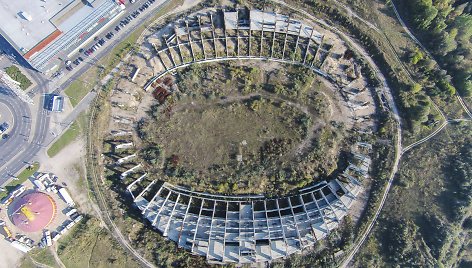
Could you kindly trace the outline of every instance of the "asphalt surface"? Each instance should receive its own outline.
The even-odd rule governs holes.
[[[23,169],[26,164],[31,164],[31,161],[42,148],[42,144],[47,134],[49,123],[49,113],[42,108],[43,97],[38,108],[36,122],[34,128],[35,129],[33,138],[30,144],[28,141],[31,129],[31,117],[30,110],[26,103],[22,102],[17,98],[11,95],[9,98],[2,98],[10,107],[14,109],[15,119],[15,123],[14,128],[10,134],[10,137],[5,144],[1,144],[0,155],[1,153],[0,164],[2,167],[0,170],[0,184],[2,185],[16,174]]]
[[[0,142],[0,185],[3,185],[21,171],[27,164],[31,164],[33,160],[41,149],[50,144],[51,140],[49,130],[50,118],[50,114],[47,110],[43,109],[43,105],[44,98],[40,97],[40,102],[36,111],[31,111],[32,107],[22,102],[8,90],[4,90],[0,92],[0,102],[6,103],[15,115],[15,125],[11,131],[9,139]],[[94,57],[78,66],[71,73],[64,73],[70,77],[56,86],[57,81],[52,81],[42,74],[35,71],[31,67],[11,46],[4,38],[0,36],[0,47],[7,55],[12,55],[19,65],[27,68],[27,72],[37,84],[29,93],[30,97],[39,94],[43,94],[51,92],[60,93],[74,81],[78,79],[82,74],[88,70],[89,66],[107,54],[125,38],[144,22],[152,16],[159,10],[159,6],[166,1],[158,1],[143,14],[135,19],[118,33],[115,32],[114,27],[124,18],[133,12],[139,9],[144,1],[137,1],[132,5],[128,4],[124,14],[114,23],[110,25],[108,29],[104,30],[102,36],[108,31],[114,31],[115,37],[107,42],[107,46],[94,53]],[[31,113],[36,113],[36,122],[33,129],[31,125]],[[79,113],[74,113],[74,118],[68,117],[68,121],[72,121],[77,117]],[[33,137],[30,143],[28,141],[32,132]],[[85,57],[82,53],[80,56]]]
[[[8,110],[4,112],[8,112],[11,113],[11,119],[7,120],[11,127],[12,128],[8,131],[9,139],[0,139],[0,166],[2,166],[13,157],[18,149],[22,149],[26,144],[29,138],[31,127],[31,116],[29,108],[26,103],[21,101],[9,90],[2,88],[0,91],[0,103]],[[1,119],[0,123],[6,120]]]

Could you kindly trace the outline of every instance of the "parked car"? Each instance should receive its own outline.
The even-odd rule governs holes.
[[[5,122],[1,124],[0,127],[0,134],[4,133],[5,132],[9,129],[9,124],[6,122]]]

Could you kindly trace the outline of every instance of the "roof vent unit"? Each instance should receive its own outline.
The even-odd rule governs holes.
[[[24,11],[20,11],[19,14],[23,19],[30,21],[32,21],[32,16],[26,12]]]

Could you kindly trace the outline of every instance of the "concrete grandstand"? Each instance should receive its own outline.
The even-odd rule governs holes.
[[[0,0],[0,34],[38,71],[47,73],[55,68],[77,50],[79,46],[85,43],[96,35],[105,26],[116,18],[123,10],[119,3],[112,0],[20,0],[13,1]]]
[[[154,227],[171,240],[177,242],[178,246],[189,250],[194,254],[206,256],[208,263],[244,263],[265,262],[284,257],[297,252],[301,252],[304,248],[312,246],[329,234],[331,230],[336,228],[355,200],[360,190],[360,183],[352,177],[344,182],[339,180],[325,181],[300,190],[298,194],[291,196],[272,199],[267,199],[261,195],[233,196],[215,195],[193,191],[166,183],[159,187],[156,192],[152,193],[155,184],[150,184],[133,199],[135,203],[145,218],[151,222]]]

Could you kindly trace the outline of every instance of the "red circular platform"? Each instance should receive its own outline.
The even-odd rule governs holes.
[[[32,192],[21,197],[15,198],[8,208],[8,214],[13,224],[24,232],[34,232],[41,231],[51,223],[56,214],[56,205],[54,200],[47,194],[39,192]]]

